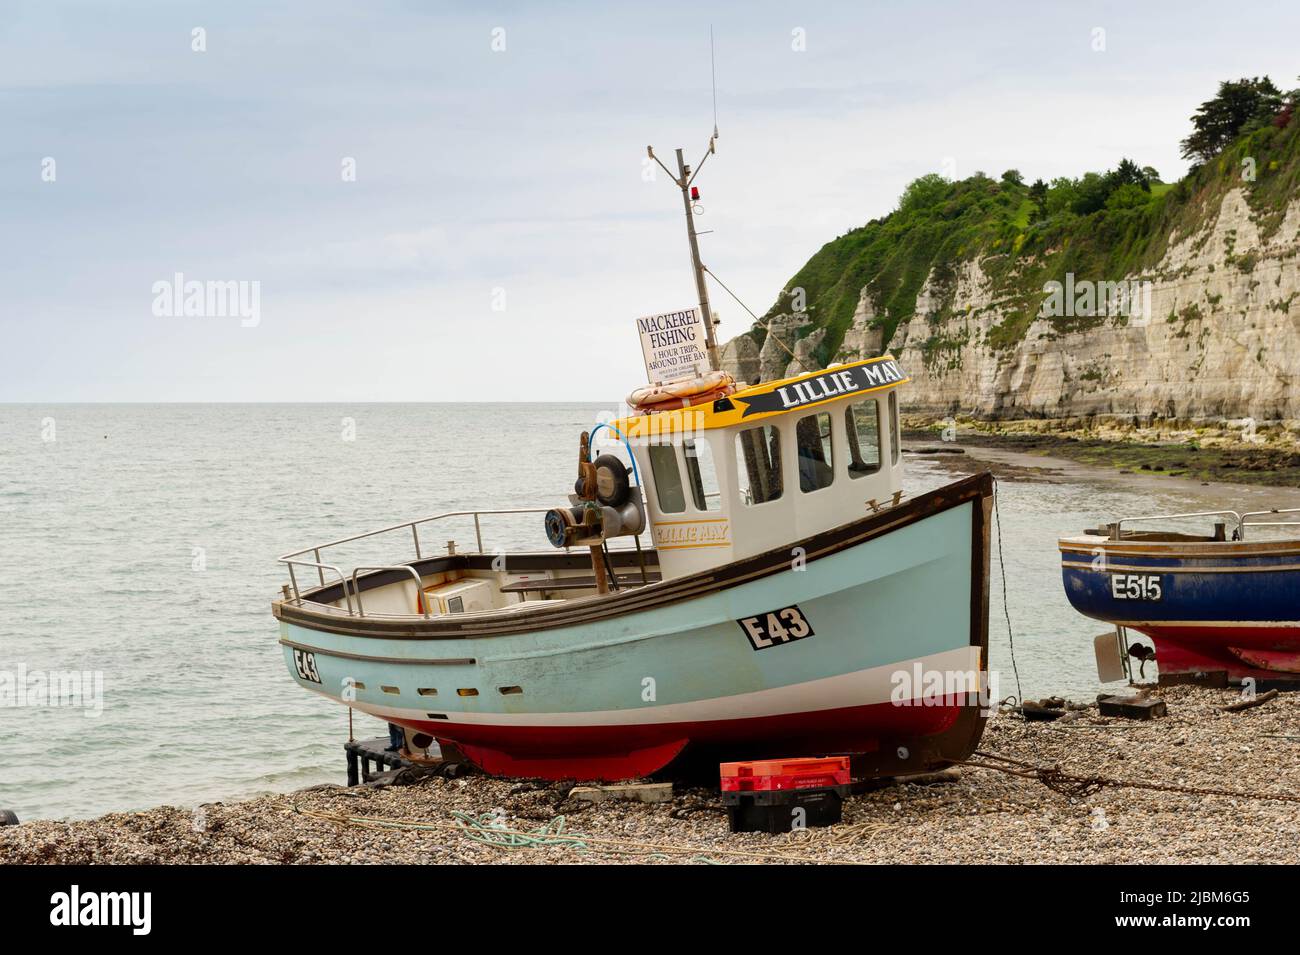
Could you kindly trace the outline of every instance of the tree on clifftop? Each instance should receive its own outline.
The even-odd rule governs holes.
[[[1194,127],[1193,133],[1181,143],[1183,158],[1207,161],[1236,139],[1242,131],[1269,123],[1283,106],[1283,97],[1268,76],[1221,82],[1218,93],[1215,97],[1203,103],[1191,119]]]
[[[899,202],[899,212],[912,212],[929,208],[937,204],[947,196],[951,187],[950,182],[937,174],[931,173],[922,176],[911,182],[906,188]]]
[[[1033,210],[1031,214],[1031,221],[1038,221],[1046,218],[1048,214],[1046,202],[1049,190],[1048,184],[1039,177],[1030,187],[1028,193],[1029,198],[1033,204]]]
[[[1112,175],[1115,187],[1126,185],[1133,185],[1146,192],[1150,192],[1150,181],[1144,169],[1138,167],[1135,162],[1127,158],[1123,158]]]

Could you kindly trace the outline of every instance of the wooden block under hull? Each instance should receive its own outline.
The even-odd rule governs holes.
[[[1119,696],[1103,696],[1098,698],[1099,715],[1140,720],[1150,720],[1168,715],[1167,703],[1159,698],[1147,698]]]
[[[651,804],[671,802],[673,797],[673,787],[671,782],[661,783],[637,783],[595,786],[580,786],[571,790],[570,797],[576,800],[591,803],[600,803],[612,801],[631,801]]]

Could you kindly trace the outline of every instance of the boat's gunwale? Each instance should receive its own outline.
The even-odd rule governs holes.
[[[1237,565],[1174,565],[1152,564],[1124,564],[1109,562],[1103,567],[1094,567],[1091,562],[1077,561],[1062,561],[1061,568],[1102,574],[1123,573],[1145,573],[1205,575],[1225,575],[1249,573],[1293,573],[1300,572],[1300,563],[1289,564]]]
[[[1226,557],[1279,556],[1300,555],[1300,539],[1228,541],[1138,541],[1126,539],[1116,540],[1102,535],[1076,535],[1058,538],[1058,549],[1063,553],[1089,552],[1095,555],[1099,550],[1109,556]]]
[[[271,607],[277,619],[308,629],[352,636],[385,639],[458,639],[513,635],[586,623],[683,601],[788,570],[792,548],[802,548],[809,563],[924,518],[970,502],[986,501],[993,495],[993,478],[989,472],[981,472],[857,519],[768,551],[683,577],[635,587],[615,594],[596,595],[543,605],[531,611],[499,611],[468,617],[357,617],[295,605],[293,601],[275,601]],[[986,564],[986,519],[982,508],[977,506],[972,546],[976,564]],[[972,591],[987,590],[987,566],[972,567],[982,584]],[[982,629],[978,607],[973,607],[972,629]],[[977,643],[986,648],[986,632]],[[973,592],[972,602],[986,599]]]

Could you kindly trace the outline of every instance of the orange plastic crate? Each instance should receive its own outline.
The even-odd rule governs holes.
[[[850,781],[850,757],[825,757],[821,758],[796,758],[720,763],[721,790],[726,792],[776,791],[848,785]]]

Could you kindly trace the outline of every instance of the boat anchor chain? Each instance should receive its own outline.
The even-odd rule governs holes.
[[[976,751],[974,755],[993,762],[956,761],[958,765],[992,770],[1023,778],[1037,780],[1056,793],[1071,798],[1083,798],[1099,791],[1107,786],[1191,795],[1203,795],[1300,803],[1300,795],[1245,791],[1117,779],[1097,775],[1081,776],[1069,773],[1057,766],[1041,766],[983,751]]]

